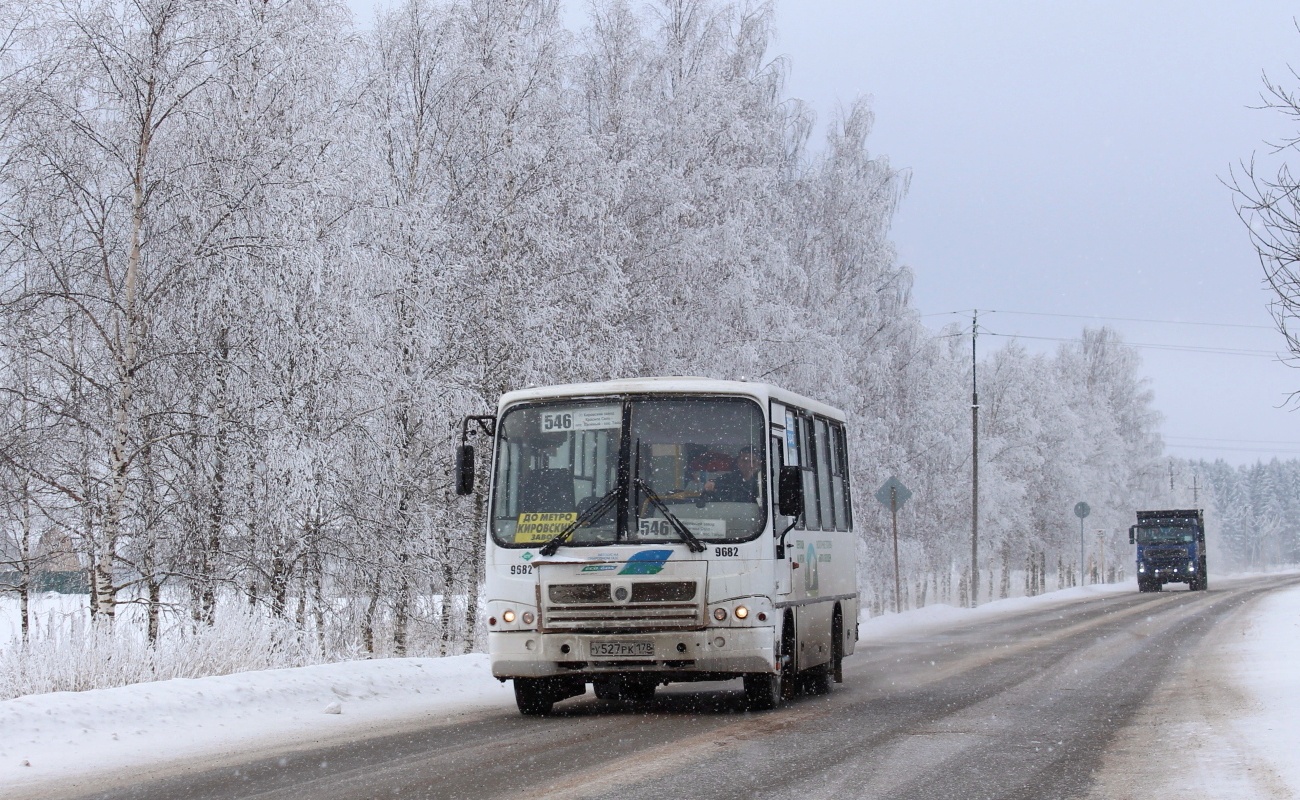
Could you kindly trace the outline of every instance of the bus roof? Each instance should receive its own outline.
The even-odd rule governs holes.
[[[609,395],[644,394],[715,394],[748,396],[760,401],[773,400],[802,408],[817,414],[841,421],[845,420],[845,414],[834,407],[766,383],[714,379],[699,377],[669,377],[623,378],[600,382],[533,387],[507,392],[499,400],[498,414],[509,406],[520,402],[563,397],[593,397]]]

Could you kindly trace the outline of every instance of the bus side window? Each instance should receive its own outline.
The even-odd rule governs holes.
[[[824,530],[832,530],[838,527],[834,518],[831,484],[831,451],[828,424],[826,420],[818,418],[814,420],[817,459],[815,466],[817,474],[820,519]]]
[[[805,413],[801,413],[799,417],[800,460],[803,470],[805,515],[804,513],[805,530],[821,530],[821,524],[819,511],[820,505],[816,468],[817,460],[817,450],[813,430],[813,419]]]
[[[830,427],[831,437],[832,477],[832,489],[836,530],[850,530],[848,491],[848,475],[844,431],[843,426],[833,422]]]

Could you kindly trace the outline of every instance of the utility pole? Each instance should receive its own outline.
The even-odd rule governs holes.
[[[978,433],[979,405],[976,374],[977,363],[976,358],[976,347],[978,311],[974,309],[972,326],[972,506],[971,571],[971,607],[976,607],[979,587],[978,548],[979,493],[978,484]]]
[[[1197,473],[1194,473],[1193,480],[1193,507],[1199,507],[1199,496],[1198,477]]]

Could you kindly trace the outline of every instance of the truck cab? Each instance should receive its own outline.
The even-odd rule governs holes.
[[[1199,509],[1137,511],[1137,524],[1130,528],[1130,543],[1136,545],[1136,564],[1139,590],[1143,592],[1160,591],[1166,583],[1185,583],[1193,591],[1205,590],[1208,585],[1203,511]]]

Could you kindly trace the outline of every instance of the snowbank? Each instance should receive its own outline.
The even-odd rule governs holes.
[[[1016,597],[988,602],[974,609],[970,609],[941,604],[934,604],[897,614],[889,613],[876,617],[863,616],[860,620],[859,634],[863,640],[891,635],[897,633],[919,633],[958,626],[981,620],[1004,616],[1050,605],[1071,603],[1107,595],[1137,592],[1136,580],[1129,580],[1121,583],[1092,585],[1059,590],[1032,597]]]
[[[1233,721],[1236,731],[1242,739],[1251,743],[1252,749],[1264,758],[1290,790],[1290,796],[1300,797],[1300,759],[1295,755],[1300,742],[1300,592],[1300,587],[1267,596],[1260,601],[1246,622],[1241,639],[1227,644],[1237,668],[1234,676],[1249,695],[1248,711]]]
[[[374,660],[252,672],[198,679],[176,679],[101,690],[32,695],[0,702],[0,787],[38,789],[40,782],[151,765],[242,750],[251,752],[328,739],[380,726],[397,729],[406,724],[452,719],[468,710],[514,709],[513,691],[490,677],[486,654],[437,659],[425,658]]]

